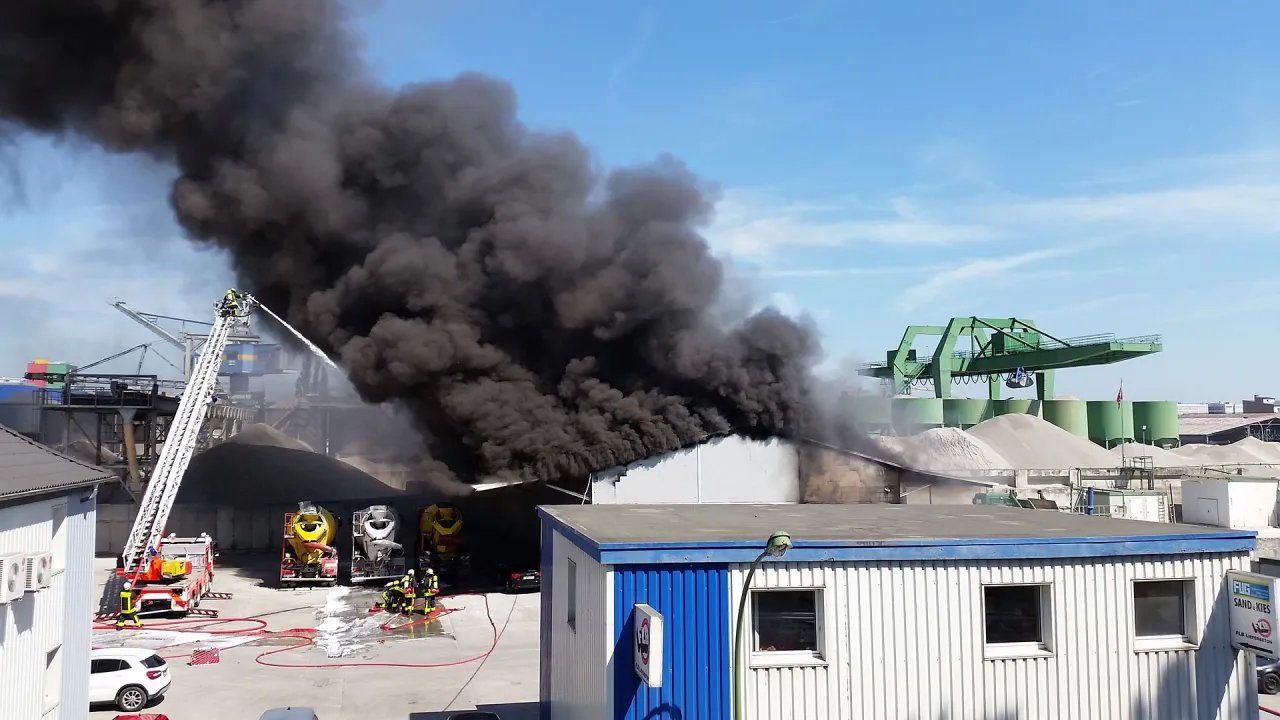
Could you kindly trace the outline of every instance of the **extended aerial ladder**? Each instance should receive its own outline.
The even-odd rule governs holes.
[[[190,374],[159,458],[150,478],[135,520],[118,562],[116,575],[104,591],[100,612],[107,613],[115,609],[123,582],[130,581],[139,597],[135,601],[141,612],[194,612],[202,599],[210,594],[214,542],[206,533],[194,538],[163,537],[182,479],[197,448],[200,433],[210,406],[216,402],[216,384],[224,348],[236,327],[245,324],[249,313],[258,303],[249,294],[230,294],[216,305],[217,313],[204,348]]]
[[[216,611],[202,610],[198,607],[202,599],[230,595],[213,594],[211,588],[216,544],[208,534],[183,538],[164,534],[182,479],[197,448],[201,431],[210,406],[216,402],[216,384],[224,350],[237,328],[247,325],[250,311],[260,309],[299,339],[313,353],[331,367],[338,367],[319,348],[281,318],[251,296],[233,291],[215,305],[216,315],[197,360],[191,370],[160,456],[151,475],[133,526],[120,556],[116,573],[106,585],[99,609],[100,616],[117,611],[121,589],[125,582],[132,582],[139,613],[177,613],[216,616]]]

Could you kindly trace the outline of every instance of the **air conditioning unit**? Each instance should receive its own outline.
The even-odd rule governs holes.
[[[25,553],[0,555],[0,604],[5,604],[21,598],[25,592]]]
[[[26,592],[35,592],[43,588],[49,587],[53,569],[52,564],[52,553],[47,552],[27,553],[25,561],[24,588]]]

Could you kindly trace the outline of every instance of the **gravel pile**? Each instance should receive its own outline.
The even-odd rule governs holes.
[[[1126,443],[1112,449],[1111,452],[1118,457],[1130,457],[1147,456],[1151,457],[1153,466],[1160,468],[1175,468],[1201,464],[1187,457],[1159,447],[1138,443]]]
[[[1012,469],[1011,465],[994,449],[985,442],[957,428],[934,428],[917,435],[900,438],[881,438],[880,441],[885,448],[898,455],[908,466],[921,470],[933,472],[944,472],[948,470],[983,470]]]
[[[1201,464],[1229,465],[1242,464],[1260,464],[1280,466],[1280,449],[1273,444],[1250,437],[1228,445],[1211,445],[1199,444],[1185,445],[1176,449],[1172,452]]]
[[[1084,438],[1079,437],[1040,418],[1029,414],[1006,414],[987,420],[969,429],[970,434],[984,441],[1013,467],[1023,469],[1114,468],[1121,464],[1120,459],[1107,450]]]

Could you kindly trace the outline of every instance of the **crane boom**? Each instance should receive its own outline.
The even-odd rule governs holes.
[[[122,569],[140,575],[149,559],[149,551],[158,550],[184,474],[196,449],[200,432],[214,395],[224,348],[235,326],[244,320],[254,303],[248,296],[241,296],[238,305],[228,306],[225,301],[218,303],[218,312],[202,353],[188,380],[166,440],[141,502],[139,511],[122,553]]]

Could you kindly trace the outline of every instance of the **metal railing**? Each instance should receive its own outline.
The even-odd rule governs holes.
[[[1015,347],[1006,347],[1001,354],[1010,355],[1033,352],[1114,344],[1162,344],[1162,335],[1148,335],[1117,339],[1113,332],[1058,340],[1042,336],[1034,343],[1028,343],[1018,338],[1018,334],[1008,334],[1007,336],[1015,340]],[[989,351],[955,351],[950,356],[957,359],[968,359],[980,357],[994,357]],[[865,363],[864,367],[870,369],[888,367],[888,361]],[[931,358],[931,353],[925,355],[925,359],[917,362],[928,362]]]

